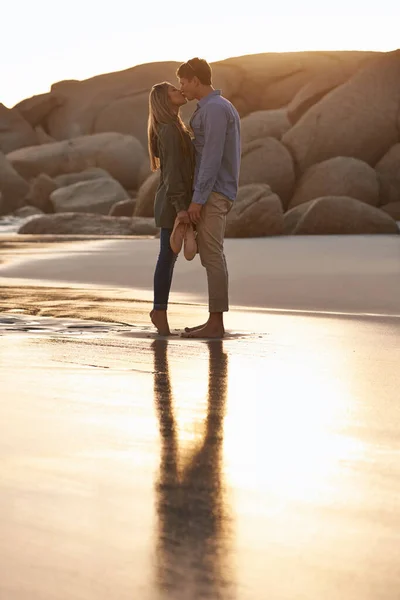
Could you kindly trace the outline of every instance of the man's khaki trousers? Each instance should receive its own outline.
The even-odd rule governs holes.
[[[201,215],[200,220],[196,227],[198,248],[201,262],[206,269],[208,282],[209,304],[209,312],[225,312],[229,310],[228,287],[228,271],[223,247],[226,224],[226,217],[232,206],[232,202],[223,195],[213,191],[208,198],[201,211]]]

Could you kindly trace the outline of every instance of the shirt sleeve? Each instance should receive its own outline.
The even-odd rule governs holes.
[[[184,171],[186,164],[180,133],[174,125],[172,125],[160,132],[160,141],[163,151],[163,177],[166,190],[166,198],[174,207],[177,213],[188,208],[188,194]]]
[[[228,116],[223,106],[216,103],[208,103],[204,109],[204,144],[201,161],[198,170],[192,201],[199,204],[204,204],[211,193],[215,183],[221,164],[225,144],[228,121]]]

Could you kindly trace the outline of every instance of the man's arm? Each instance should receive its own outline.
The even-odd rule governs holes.
[[[204,131],[205,140],[199,169],[193,195],[192,202],[198,204],[203,205],[212,191],[220,168],[225,144],[228,121],[228,116],[224,108],[221,104],[210,102],[204,109],[204,122],[205,126]]]

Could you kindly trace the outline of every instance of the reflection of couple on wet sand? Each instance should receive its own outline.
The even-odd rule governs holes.
[[[229,309],[228,290],[228,274],[224,251],[224,238],[227,215],[237,194],[240,162],[240,118],[232,104],[222,96],[220,91],[213,88],[211,67],[204,59],[194,58],[181,65],[177,72],[180,89],[166,82],[155,85],[150,92],[148,136],[151,165],[153,170],[160,169],[160,180],[155,199],[155,222],[160,229],[160,251],[154,275],[154,304],[150,317],[160,335],[170,335],[167,313],[169,295],[175,262],[183,245],[186,258],[192,259],[196,253],[196,244],[201,262],[207,272],[209,302],[209,318],[205,324],[185,329],[184,337],[219,338],[224,336],[223,313]],[[179,110],[187,101],[195,99],[199,101],[190,121],[191,135],[180,117]]]
[[[222,444],[227,385],[227,374],[228,358],[219,341],[209,343],[209,368],[208,403],[204,437],[199,447],[189,456],[183,469],[179,471],[179,454],[178,439],[173,406],[173,396],[169,374],[167,352],[168,344],[167,340],[155,340],[153,344],[154,358],[154,393],[161,434],[161,456],[156,498],[158,517],[158,535],[156,555],[156,569],[157,584],[167,598],[230,598],[232,592],[230,583],[232,575],[228,569],[229,547],[226,542],[229,537],[229,520],[224,509],[225,503],[222,480]]]

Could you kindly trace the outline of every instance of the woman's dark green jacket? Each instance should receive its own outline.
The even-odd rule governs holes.
[[[191,201],[193,191],[194,151],[190,136],[185,132],[181,133],[174,123],[160,125],[158,132],[158,149],[160,164],[160,182],[156,193],[154,209],[156,226],[162,228],[173,228],[177,212],[187,209]]]

